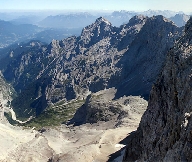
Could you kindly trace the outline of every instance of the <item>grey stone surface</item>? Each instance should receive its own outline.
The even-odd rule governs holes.
[[[169,51],[167,56],[166,63],[161,74],[156,82],[153,87],[151,93],[148,107],[141,120],[139,127],[136,132],[132,133],[132,135],[128,143],[126,152],[124,157],[124,161],[171,161],[192,161],[192,151],[191,146],[192,136],[191,132],[192,128],[191,111],[192,113],[191,104],[192,106],[191,99],[192,92],[191,83],[191,58],[192,44],[191,40],[192,36],[191,32],[192,30],[192,18],[187,23],[185,27],[185,33],[176,43],[173,48]]]
[[[140,15],[132,18],[128,24],[123,25],[118,28],[111,25],[111,23],[102,17],[98,18],[94,23],[84,28],[80,37],[70,37],[60,41],[54,40],[47,46],[40,43],[30,43],[31,48],[19,54],[15,54],[17,57],[11,57],[8,66],[4,70],[5,78],[13,84],[16,91],[22,93],[12,102],[22,113],[27,108],[23,106],[28,104],[26,114],[34,111],[38,114],[49,105],[63,99],[68,100],[85,97],[88,92],[96,92],[108,88],[114,87],[118,90],[115,99],[127,95],[140,95],[146,98],[148,97],[152,84],[159,73],[165,59],[167,50],[171,48],[176,39],[182,34],[182,28],[179,28],[170,21],[162,16],[155,16],[150,18]],[[22,100],[23,96],[28,99]]]

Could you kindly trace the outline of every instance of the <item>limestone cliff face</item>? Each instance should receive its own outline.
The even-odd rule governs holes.
[[[4,117],[5,107],[8,107],[12,98],[15,94],[15,92],[12,86],[11,85],[11,84],[6,83],[6,81],[3,76],[2,72],[0,70],[0,123],[2,120],[3,122],[5,118]]]
[[[0,100],[2,100],[10,98],[10,101],[12,97],[11,96],[13,95],[14,91],[13,87],[9,84],[5,82],[7,81],[5,80],[3,75],[1,71],[0,72]]]
[[[150,97],[149,103],[148,107],[141,120],[139,127],[136,132],[131,135],[124,158],[124,161],[184,161],[192,161],[192,119],[191,117],[192,113],[192,102],[191,98],[192,92],[192,80],[191,78],[192,74],[191,70],[192,66],[191,56],[192,48],[192,18],[190,18],[185,27],[185,33],[176,43],[173,48],[169,51],[166,62],[162,72],[157,81],[154,85],[151,92]]]
[[[138,34],[133,41],[132,41],[128,51],[124,54],[123,58],[119,63],[123,65],[123,71],[122,69],[123,76],[126,76],[119,88],[117,94],[116,93],[117,99],[121,94],[132,95],[141,95],[148,98],[152,83],[155,82],[155,78],[157,77],[160,72],[165,61],[167,51],[172,47],[175,41],[181,34],[182,29],[177,27],[170,21],[162,16],[156,16],[149,18]],[[127,88],[121,88],[125,86]]]
[[[27,116],[38,114],[42,112],[47,106],[62,100],[68,100],[86,97],[89,92],[96,92],[108,88],[115,87],[118,89],[116,99],[125,95],[137,95],[148,96],[151,86],[159,72],[163,64],[167,50],[171,47],[177,38],[182,34],[182,30],[162,16],[155,16],[150,18],[140,15],[134,17],[126,24],[118,28],[112,26],[110,22],[101,17],[97,19],[94,23],[84,28],[80,37],[70,37],[60,41],[54,40],[47,46],[40,43],[36,43],[30,44],[31,48],[26,50],[19,54],[13,54],[7,67],[3,69],[5,77],[12,83],[19,94],[17,98],[12,102],[15,108],[16,114],[24,114]]]

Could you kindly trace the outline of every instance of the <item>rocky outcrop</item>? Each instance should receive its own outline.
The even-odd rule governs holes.
[[[6,81],[1,71],[0,72],[0,95],[1,95],[0,99],[4,100],[5,99],[9,99],[9,97],[11,101],[12,95],[15,95],[12,93],[15,93],[13,88],[10,84],[6,83]]]
[[[146,109],[147,105],[147,101],[142,98],[139,96],[127,96],[129,97],[124,96],[117,100],[111,100],[114,98],[115,92],[116,91],[113,87],[112,89],[108,89],[100,91],[96,93],[93,93],[87,96],[85,103],[78,109],[73,117],[67,124],[69,125],[74,124],[72,125],[77,126],[88,123],[98,125],[98,123],[104,123],[101,125],[107,125],[107,128],[113,129],[117,127],[121,126],[125,124],[130,125],[134,125],[140,121],[139,119]]]
[[[13,84],[17,92],[21,92],[13,102],[16,114],[23,114],[28,117],[31,115],[40,114],[47,106],[62,100],[68,100],[86,97],[89,92],[95,92],[113,87],[118,89],[115,99],[127,95],[141,95],[147,98],[151,87],[163,64],[167,50],[171,47],[176,39],[182,34],[182,30],[162,16],[157,16],[149,18],[141,15],[134,17],[126,24],[118,28],[113,26],[105,19],[101,17],[97,19],[94,23],[84,28],[80,37],[70,37],[61,41],[54,40],[47,46],[40,43],[34,43],[30,50],[25,50],[21,53],[12,57],[8,63],[6,68],[3,68],[5,77]]]
[[[5,106],[6,108],[9,107],[12,99],[15,95],[15,92],[13,88],[10,84],[6,83],[6,81],[3,76],[2,72],[0,70],[0,122],[3,122],[1,121],[5,122],[4,111],[5,113]]]
[[[88,123],[95,124],[93,123],[98,123],[99,121],[108,122],[108,120],[111,124],[111,127],[117,127],[119,122],[120,124],[122,119],[128,116],[128,112],[124,110],[123,111],[123,107],[120,103],[112,101],[102,101],[102,97],[100,96],[93,96],[89,95],[86,100],[85,104],[80,107],[77,111],[75,115],[70,121],[68,124],[73,124],[74,126],[83,124]]]
[[[191,143],[192,139],[192,120],[191,116],[192,112],[191,105],[192,105],[191,100],[192,89],[191,84],[191,61],[192,41],[191,43],[192,35],[191,33],[192,29],[192,18],[190,18],[185,27],[185,34],[178,40],[174,46],[168,53],[165,65],[162,72],[157,81],[154,85],[151,92],[150,97],[149,103],[148,107],[141,120],[139,127],[136,132],[133,133],[128,143],[126,152],[124,157],[124,161],[191,161],[192,159]]]

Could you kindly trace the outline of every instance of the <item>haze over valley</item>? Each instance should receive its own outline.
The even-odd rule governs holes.
[[[188,6],[184,9],[182,4],[178,10],[179,1],[175,1],[171,9],[159,2],[157,4],[150,0],[148,3],[140,3],[122,0],[122,4],[114,0],[110,4],[103,0],[102,8],[93,1],[83,0],[81,4],[74,0],[67,2],[59,1],[54,3],[50,1],[29,2],[23,1],[23,3],[8,1],[1,5],[0,18],[0,144],[0,161],[5,162],[95,162],[166,161],[192,161],[191,145],[192,137],[191,131],[192,127],[191,111],[191,58],[192,20]],[[148,9],[149,5],[153,9]]]

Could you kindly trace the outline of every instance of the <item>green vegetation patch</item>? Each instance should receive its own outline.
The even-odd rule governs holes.
[[[64,101],[61,101],[57,103],[53,106],[51,106],[46,109],[36,118],[35,118],[28,122],[23,125],[29,127],[34,127],[37,129],[39,129],[43,127],[48,127],[57,126],[61,125],[61,124],[66,122],[73,117],[77,109],[83,105],[85,101],[86,100],[76,100],[66,104],[65,105]]]
[[[28,118],[32,115],[35,115],[35,108],[30,107],[30,104],[34,101],[35,97],[34,93],[35,95],[36,86],[34,82],[30,84],[22,93],[18,94],[18,97],[14,98],[12,102],[12,105],[16,114],[17,114],[17,117],[20,121],[23,118]]]

